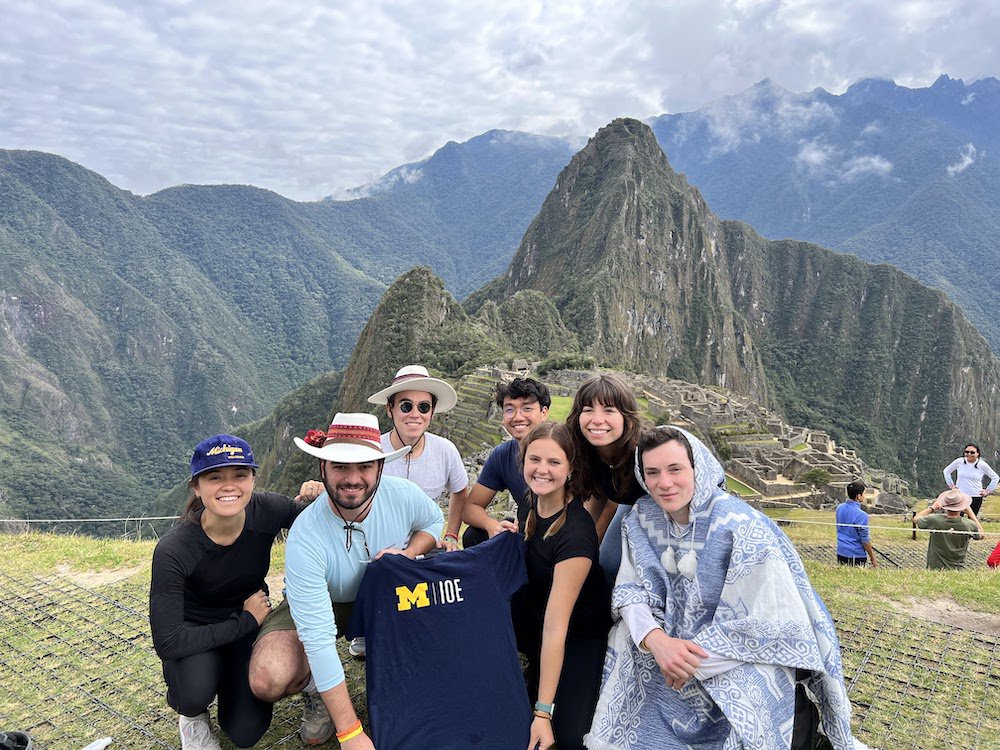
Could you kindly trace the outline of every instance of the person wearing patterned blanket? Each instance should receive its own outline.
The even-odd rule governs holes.
[[[644,432],[636,452],[636,474],[646,491],[623,521],[623,558],[611,599],[615,624],[610,633],[599,702],[585,745],[591,750],[717,749],[724,750],[788,750],[792,742],[798,677],[818,704],[822,730],[836,750],[857,750],[867,747],[851,737],[850,705],[844,684],[838,641],[830,615],[810,583],[793,545],[770,519],[723,490],[725,475],[721,465],[701,441],[679,428],[661,427]]]

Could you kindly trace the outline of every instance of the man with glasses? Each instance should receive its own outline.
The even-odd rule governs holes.
[[[341,746],[354,750],[374,747],[356,717],[335,642],[349,623],[351,609],[368,563],[386,554],[397,554],[414,558],[435,548],[444,521],[439,506],[410,482],[386,475],[383,467],[408,453],[409,445],[388,452],[382,449],[377,419],[372,414],[337,414],[326,433],[311,430],[305,441],[295,437],[297,447],[320,460],[320,474],[327,491],[299,515],[288,536],[285,566],[286,599],[266,618],[255,643],[249,670],[251,688],[258,698],[272,702],[303,689],[306,704],[300,736],[308,744],[323,744],[336,732]]]
[[[457,394],[447,382],[430,376],[423,366],[411,365],[402,368],[397,372],[390,385],[369,397],[367,402],[385,406],[387,414],[392,423],[392,429],[381,436],[382,450],[393,451],[409,446],[410,450],[402,460],[386,467],[386,475],[405,478],[415,483],[432,499],[440,500],[447,496],[449,504],[447,521],[442,543],[446,550],[457,550],[464,505],[468,494],[469,479],[457,447],[449,439],[428,432],[434,414],[447,412],[457,404]],[[352,644],[352,654],[358,649]]]
[[[520,509],[527,497],[527,486],[523,478],[518,442],[536,426],[547,419],[552,397],[547,386],[531,378],[516,378],[509,383],[499,382],[496,388],[496,403],[502,409],[502,426],[513,439],[503,442],[490,453],[465,505],[464,520],[469,526],[463,537],[463,547],[469,548],[505,530],[517,530],[516,524],[510,519],[500,521],[491,517],[486,510],[498,492],[508,490]]]

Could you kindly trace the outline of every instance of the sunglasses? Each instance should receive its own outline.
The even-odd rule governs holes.
[[[401,400],[398,405],[400,410],[403,414],[407,414],[411,412],[415,406],[420,414],[427,414],[432,411],[433,406],[430,401],[422,401],[416,404],[408,400]]]
[[[367,542],[363,528],[352,523],[348,523],[343,526],[346,532],[345,543],[346,552],[350,552],[353,546],[353,537],[354,533],[360,534],[364,549],[365,557],[361,562],[364,563],[369,563],[373,561]]]
[[[974,455],[977,454],[977,451],[971,450],[968,450],[964,451],[964,454],[970,455]]]

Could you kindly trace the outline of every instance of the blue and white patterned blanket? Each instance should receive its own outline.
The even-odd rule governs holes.
[[[837,750],[855,750],[866,746],[853,740],[850,725],[850,706],[844,685],[839,646],[832,620],[813,588],[791,543],[770,519],[722,490],[723,468],[701,442],[687,433],[695,459],[695,494],[690,506],[692,526],[684,536],[672,535],[669,518],[648,495],[640,499],[623,522],[623,557],[612,600],[616,623],[610,634],[600,699],[586,745],[592,750],[659,750],[663,749],[788,750],[792,734],[796,668],[810,672],[806,685],[819,706],[823,730]],[[680,692],[668,687],[651,654],[637,648],[620,613],[623,606],[644,601],[669,636],[694,641],[712,654],[743,662],[738,667],[703,680],[691,679]],[[698,560],[691,580],[681,573],[665,571],[663,560],[668,547],[683,571],[685,555],[694,554]]]

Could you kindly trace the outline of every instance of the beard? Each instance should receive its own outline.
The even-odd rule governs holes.
[[[346,484],[342,483],[334,487],[332,493],[329,487],[327,487],[328,494],[334,503],[347,510],[355,510],[365,505],[374,493],[375,487],[370,487],[367,483],[357,484]]]

